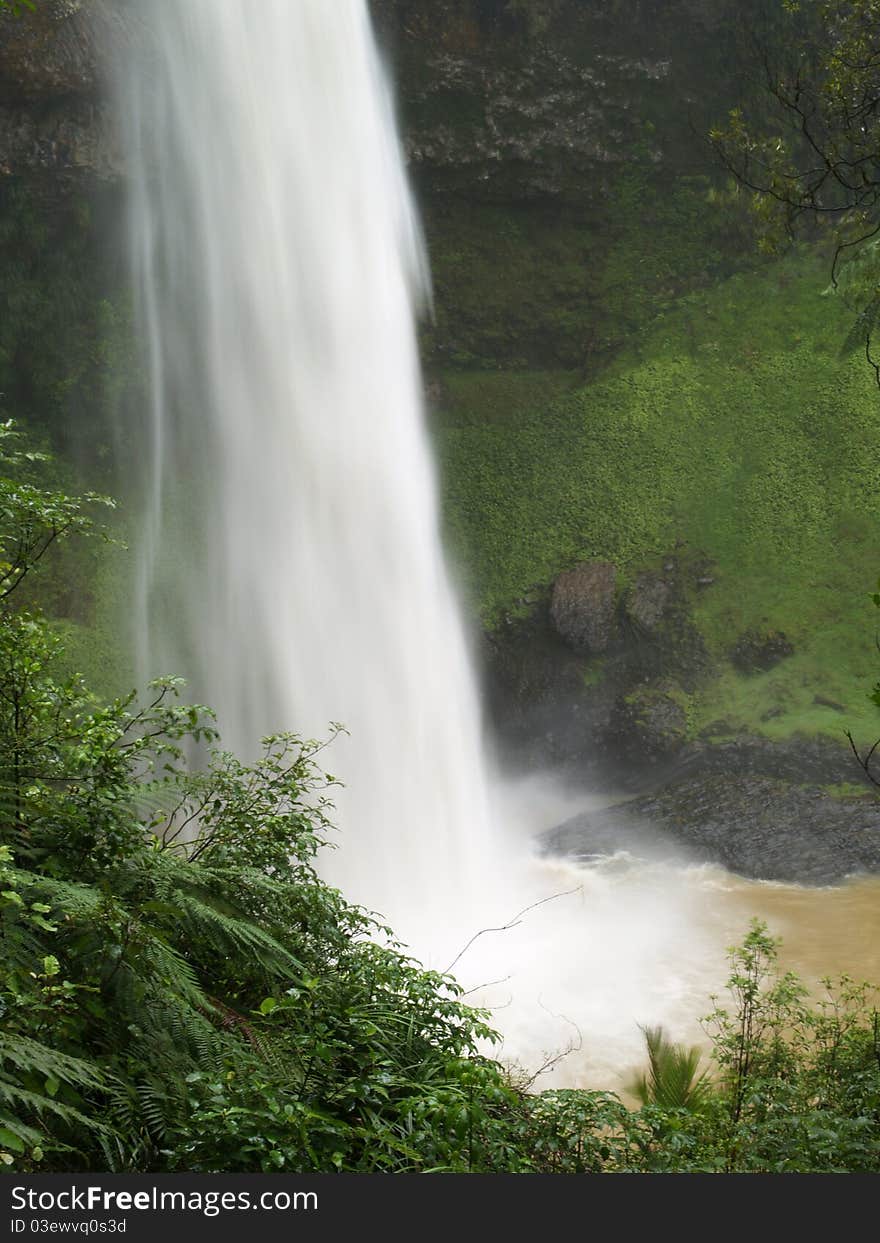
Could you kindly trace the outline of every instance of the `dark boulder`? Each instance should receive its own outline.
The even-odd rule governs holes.
[[[623,761],[637,766],[641,763],[655,764],[659,761],[670,759],[682,751],[687,739],[687,714],[681,700],[669,687],[643,686],[621,697],[615,705],[610,728],[619,756]]]
[[[767,671],[794,652],[794,646],[783,632],[771,629],[766,631],[751,629],[742,634],[730,653],[731,661],[737,669],[746,674],[752,674]]]
[[[674,600],[674,589],[671,583],[660,574],[653,572],[643,572],[638,575],[632,588],[627,592],[624,604],[625,613],[628,620],[638,631],[651,635],[655,634],[667,615]]]
[[[550,608],[553,624],[558,634],[573,650],[584,653],[601,654],[608,650],[616,636],[616,567],[611,563],[600,560],[584,563],[558,576],[553,585]]]

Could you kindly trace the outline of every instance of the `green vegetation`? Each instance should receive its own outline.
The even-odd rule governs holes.
[[[875,796],[870,790],[866,790],[864,785],[847,782],[829,784],[822,787],[826,793],[840,799],[855,799],[862,800],[871,799]]]
[[[717,1172],[852,1172],[876,1169],[880,1148],[880,1079],[880,1019],[874,1003],[876,991],[845,978],[836,983],[824,979],[822,997],[813,1003],[802,983],[790,973],[780,974],[777,965],[778,943],[755,921],[742,944],[731,951],[731,974],[727,984],[733,1007],[718,1006],[703,1022],[713,1044],[714,1083],[696,1077],[696,1063],[688,1051],[664,1049],[663,1063],[678,1063],[678,1093],[690,1070],[693,1090],[688,1107],[641,1111],[655,1131],[652,1169]]]
[[[717,1007],[710,1018],[717,1068],[711,1091],[690,1072],[672,1093],[660,1067],[682,1060],[667,1041],[655,1055],[643,1109],[630,1112],[614,1094],[571,1090],[537,1093],[484,1052],[494,1039],[482,1013],[466,1007],[454,979],[423,970],[394,943],[390,932],[317,878],[313,860],[331,831],[331,783],[316,764],[323,745],[288,734],[264,740],[261,759],[248,767],[220,750],[209,712],[178,702],[179,681],[159,680],[141,705],[131,695],[102,705],[78,677],[61,675],[59,638],[36,610],[23,608],[21,590],[53,544],[98,530],[89,513],[104,497],[72,498],[39,484],[42,459],[21,447],[7,424],[0,445],[0,1160],[13,1170],[545,1172],[877,1169],[880,1156],[878,1022],[867,990],[845,982],[829,1001],[811,1009],[795,980],[773,978],[774,943],[757,926],[733,959],[733,1012]],[[188,771],[183,751],[190,742],[209,748],[210,762],[200,772]]]
[[[703,1109],[710,1099],[711,1087],[707,1073],[700,1071],[701,1053],[698,1047],[685,1048],[670,1041],[662,1027],[646,1027],[644,1033],[649,1066],[633,1080],[630,1089],[635,1097],[645,1106],[652,1104],[669,1109],[684,1109],[695,1111]]]
[[[713,582],[692,599],[695,620],[721,673],[692,706],[697,727],[719,719],[780,738],[798,730],[842,735],[843,726],[871,728],[873,710],[863,690],[873,662],[865,579],[878,535],[878,481],[874,460],[880,410],[861,361],[839,355],[849,322],[846,308],[827,295],[827,261],[808,252],[685,297],[593,383],[577,388],[569,373],[446,372],[437,433],[445,474],[449,532],[466,574],[467,588],[490,626],[570,564],[593,557],[612,559],[625,575],[674,551],[707,558]],[[742,675],[726,662],[731,649],[743,631],[784,631],[795,653],[767,672]],[[845,717],[816,696],[843,705]]]
[[[73,491],[84,477],[99,488],[117,490],[117,476],[133,446],[120,443],[118,417],[140,382],[128,297],[120,291],[119,257],[104,215],[113,192],[71,195],[47,208],[38,188],[9,177],[0,184],[0,267],[3,273],[0,322],[0,411],[11,413],[36,445],[59,452],[45,481],[62,490]],[[124,517],[112,516],[114,542],[70,541],[54,552],[51,574],[28,578],[20,593],[28,605],[44,609],[64,635],[65,667],[84,673],[91,689],[110,697],[132,682],[128,656],[121,638],[131,620],[122,611],[131,594],[131,568],[122,548],[127,535]]]
[[[119,289],[118,256],[102,212],[108,207],[100,195],[71,196],[49,210],[36,189],[9,177],[0,182],[0,267],[3,273],[0,313],[0,392],[5,407],[63,453],[65,464],[80,466],[87,451],[89,474],[107,477],[114,467],[114,421],[120,405],[138,383],[140,372],[136,362],[130,309]]]
[[[777,0],[770,24],[758,24],[750,31],[751,57],[760,61],[762,91],[730,112],[726,125],[714,127],[710,136],[717,153],[737,182],[752,194],[763,249],[773,251],[783,238],[804,233],[831,235],[835,247],[830,269],[833,285],[854,313],[844,348],[865,354],[880,384],[880,361],[876,356],[876,333],[880,318],[880,269],[877,240],[880,223],[880,179],[878,175],[880,30],[876,0],[810,0]]]
[[[635,164],[608,176],[607,193],[590,205],[477,203],[449,196],[427,201],[426,222],[436,299],[436,318],[423,336],[427,360],[456,367],[575,368],[581,375],[594,373],[685,294],[757,261],[753,224],[744,195],[719,190],[708,176],[669,176]]]

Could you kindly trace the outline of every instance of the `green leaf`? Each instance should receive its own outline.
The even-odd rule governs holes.
[[[21,1139],[16,1134],[4,1127],[0,1127],[0,1143],[6,1148],[18,1154],[23,1154],[25,1151],[25,1146]]]

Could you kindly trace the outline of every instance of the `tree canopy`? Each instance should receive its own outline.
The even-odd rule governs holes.
[[[844,347],[846,351],[863,346],[880,382],[880,369],[871,349],[871,337],[880,315],[880,80],[880,4],[872,0],[779,0],[779,7],[761,22],[754,16],[742,32],[760,89],[748,107],[739,107],[710,136],[717,152],[739,183],[754,192],[756,206],[764,221],[764,244],[772,247],[783,233],[791,235],[805,222],[833,239],[832,284],[858,312]]]

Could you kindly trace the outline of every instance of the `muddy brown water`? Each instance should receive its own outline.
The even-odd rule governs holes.
[[[730,972],[729,949],[741,943],[753,919],[762,920],[779,942],[779,968],[796,972],[814,994],[822,993],[822,978],[846,976],[880,985],[880,877],[856,878],[834,887],[820,888],[746,880],[716,866],[650,862],[620,854],[586,865],[559,859],[534,861],[530,878],[530,895],[566,894],[529,914],[520,927],[488,941],[469,966],[470,982],[498,981],[474,993],[472,1000],[491,1009],[491,1020],[505,1040],[496,1054],[531,1071],[550,1062],[535,1087],[600,1087],[625,1093],[626,1082],[645,1059],[641,1026],[660,1023],[673,1039],[710,1048],[703,1020],[718,1003],[733,1008],[725,983]]]

